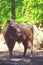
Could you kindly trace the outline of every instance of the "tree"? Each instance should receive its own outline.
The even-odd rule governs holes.
[[[6,21],[6,19],[11,19],[12,18],[16,20],[17,21],[22,22],[31,21],[29,22],[33,21],[37,21],[37,19],[40,23],[42,19],[43,21],[43,0],[0,0],[0,20],[2,20],[2,25],[5,25]]]
[[[12,19],[15,19],[16,16],[15,11],[15,0],[11,0],[11,9],[12,15]]]

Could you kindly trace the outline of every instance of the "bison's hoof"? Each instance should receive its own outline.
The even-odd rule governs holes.
[[[30,54],[30,58],[33,57],[33,54]]]
[[[27,55],[23,54],[23,58],[24,57]]]
[[[10,53],[9,58],[12,58],[13,56],[13,54],[11,54]]]

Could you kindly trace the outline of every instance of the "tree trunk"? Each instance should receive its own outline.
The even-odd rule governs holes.
[[[11,3],[12,15],[12,19],[15,19],[15,0],[12,0]]]

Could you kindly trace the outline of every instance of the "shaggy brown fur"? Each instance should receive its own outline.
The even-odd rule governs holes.
[[[29,24],[25,23],[25,24],[14,22],[14,20],[7,20],[6,26],[5,26],[3,34],[7,45],[9,50],[10,55],[12,55],[12,52],[16,41],[18,41],[18,43],[22,42],[24,46],[24,56],[25,56],[27,48],[31,49],[31,55],[33,52],[33,26]]]

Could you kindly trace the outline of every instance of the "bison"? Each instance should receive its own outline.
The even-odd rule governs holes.
[[[30,51],[32,56],[33,52],[33,26],[31,24],[27,23],[18,23],[13,20],[7,20],[6,24],[4,28],[3,35],[5,39],[7,46],[9,50],[9,54],[11,57],[13,49],[17,40],[18,43],[22,42],[22,43],[24,47],[24,54],[23,55],[25,56],[27,48],[28,48],[32,51]]]

